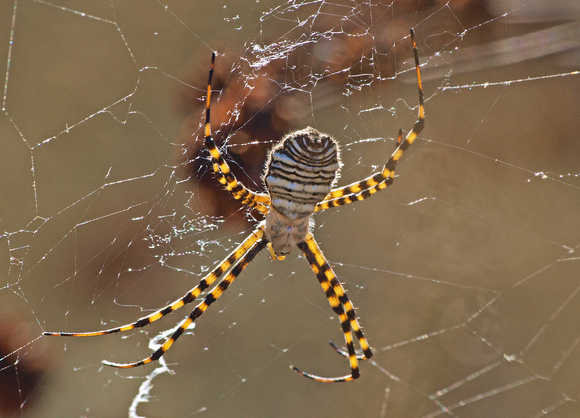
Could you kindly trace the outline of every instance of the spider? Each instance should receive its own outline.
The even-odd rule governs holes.
[[[205,144],[210,153],[216,179],[240,202],[257,210],[265,217],[248,237],[236,248],[209,274],[182,297],[163,308],[132,323],[106,330],[89,332],[43,332],[44,335],[70,336],[75,337],[96,336],[126,331],[148,325],[192,302],[224,273],[228,272],[183,321],[163,345],[145,359],[132,363],[102,362],[107,365],[119,368],[131,368],[152,362],[164,355],[189,326],[215,302],[257,254],[267,247],[273,260],[283,260],[295,245],[301,250],[318,280],[334,312],[338,315],[346,344],[346,350],[340,349],[331,342],[331,346],[340,354],[348,358],[351,374],[338,377],[324,377],[305,372],[294,366],[290,366],[301,375],[322,382],[340,382],[354,380],[360,376],[358,361],[369,359],[373,354],[369,345],[363,334],[353,306],[310,231],[312,227],[311,216],[316,212],[362,200],[387,187],[393,183],[396,164],[410,145],[414,142],[424,125],[424,102],[418,55],[413,28],[410,33],[414,56],[419,96],[418,120],[403,142],[401,128],[398,134],[396,149],[381,171],[362,180],[333,190],[341,164],[339,146],[333,138],[310,127],[287,134],[270,152],[263,177],[268,193],[253,192],[237,181],[213,140],[210,125],[210,107],[215,54],[212,54],[206,97]],[[357,339],[363,354],[356,354],[353,342],[353,332]]]

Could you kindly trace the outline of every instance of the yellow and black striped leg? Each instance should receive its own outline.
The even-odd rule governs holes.
[[[143,327],[162,318],[163,317],[177,310],[187,304],[193,301],[217,279],[244,255],[263,235],[262,229],[258,228],[235,249],[228,256],[221,264],[199,282],[197,286],[192,289],[181,298],[161,309],[130,324],[101,331],[85,332],[44,332],[43,335],[59,336],[82,337],[96,336],[126,331],[136,328]]]
[[[208,81],[206,103],[205,140],[205,145],[208,149],[210,153],[214,172],[218,180],[230,193],[236,200],[240,200],[243,204],[255,208],[264,214],[268,213],[265,205],[270,205],[270,199],[266,194],[253,192],[247,188],[235,178],[228,165],[217,148],[211,134],[211,114],[210,110],[212,82],[215,59],[215,53],[212,53],[211,63]]]
[[[296,367],[292,366],[292,368],[304,376],[322,382],[336,382],[349,381],[358,378],[360,374],[358,367],[358,360],[372,357],[372,352],[363,334],[360,326],[356,317],[356,313],[343,288],[318,246],[311,233],[308,234],[304,241],[298,244],[298,246],[304,254],[312,269],[316,275],[325,293],[332,308],[339,318],[344,335],[347,349],[346,354],[331,343],[337,352],[346,355],[349,359],[351,374],[346,376],[330,378],[318,376],[302,371]],[[363,351],[364,355],[360,357],[356,355],[353,342],[352,331],[354,331]]]
[[[399,131],[396,149],[381,171],[365,179],[331,191],[325,199],[316,206],[315,211],[319,211],[334,207],[345,205],[357,201],[363,200],[369,197],[392,184],[394,180],[394,174],[397,163],[408,148],[412,144],[423,129],[425,116],[424,109],[424,96],[419,64],[418,53],[414,36],[414,30],[410,30],[416,69],[419,100],[418,118],[411,132],[409,132],[404,141],[401,144],[402,130]]]
[[[365,360],[373,356],[373,354],[362,332],[361,327],[356,316],[354,307],[347,296],[345,290],[326,260],[322,252],[318,246],[312,234],[310,232],[305,239],[305,243],[310,251],[316,255],[315,259],[319,266],[319,269],[324,271],[328,270],[325,276],[332,287],[340,302],[343,305],[350,322],[352,329],[355,333],[355,334],[363,351],[363,356],[356,356],[360,360]],[[330,345],[338,351],[341,352],[331,341]],[[325,263],[327,267],[323,267]]]
[[[208,293],[202,302],[198,305],[195,308],[187,318],[181,322],[175,332],[166,340],[162,346],[145,359],[132,363],[119,363],[103,361],[104,364],[114,367],[121,368],[130,368],[135,367],[149,363],[158,359],[165,354],[191,324],[206,311],[209,306],[219,298],[228,287],[239,275],[247,266],[254,257],[266,246],[268,241],[263,238],[263,230],[259,229],[255,233],[258,238],[253,245],[233,267],[229,273]]]
[[[265,215],[268,213],[268,207],[265,205],[270,203],[269,198],[264,202],[260,202],[252,197],[258,196],[262,196],[262,194],[251,192],[249,196],[248,194],[245,198],[240,195],[233,196],[236,200],[240,200],[242,204],[252,207],[259,211]],[[214,176],[227,190],[228,181],[225,175],[220,171],[216,169],[216,163],[214,163],[214,170]]]

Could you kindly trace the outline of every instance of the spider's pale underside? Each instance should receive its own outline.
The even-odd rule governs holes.
[[[102,361],[107,365],[120,368],[129,368],[147,364],[160,358],[195,320],[220,296],[260,251],[267,247],[273,259],[282,260],[296,246],[301,250],[320,283],[334,312],[338,315],[345,338],[346,350],[339,349],[331,343],[337,352],[347,357],[350,364],[350,374],[339,377],[323,377],[308,373],[292,366],[301,375],[322,382],[336,382],[349,381],[359,377],[358,361],[370,358],[373,354],[363,334],[354,309],[338,279],[322,253],[311,232],[311,217],[315,212],[365,199],[393,183],[396,164],[410,145],[414,142],[424,125],[423,94],[418,55],[412,28],[410,32],[414,56],[419,94],[418,119],[402,143],[402,130],[399,131],[396,149],[381,171],[362,180],[343,187],[332,189],[340,166],[339,146],[333,138],[310,127],[287,134],[270,152],[264,177],[267,193],[253,192],[237,181],[212,139],[210,125],[210,106],[215,54],[212,54],[207,91],[206,105],[205,144],[210,153],[215,177],[230,193],[234,198],[262,213],[265,219],[258,224],[254,231],[209,274],[184,296],[165,307],[130,324],[106,330],[80,333],[68,332],[45,332],[44,335],[72,336],[76,337],[104,335],[129,330],[147,325],[193,301],[223,274],[230,270],[193,310],[161,347],[145,359],[132,363],[117,363]],[[353,331],[364,354],[357,356],[353,342]]]

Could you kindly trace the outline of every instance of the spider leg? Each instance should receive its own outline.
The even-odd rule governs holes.
[[[264,233],[263,229],[260,228],[251,235],[255,238],[251,247],[233,267],[229,273],[208,293],[202,302],[198,304],[186,319],[181,322],[175,332],[164,342],[162,346],[145,359],[132,363],[119,363],[103,361],[106,365],[118,368],[131,368],[150,363],[151,362],[157,360],[167,352],[176,341],[191,324],[206,311],[209,306],[219,298],[228,287],[239,275],[247,266],[254,257],[266,246],[268,241],[262,238]]]
[[[334,312],[338,315],[344,335],[347,349],[346,354],[339,349],[332,343],[331,344],[338,353],[346,355],[349,359],[351,374],[346,376],[330,378],[319,376],[302,371],[293,365],[292,368],[302,375],[315,380],[323,382],[338,382],[354,380],[360,376],[358,365],[358,360],[370,358],[373,354],[363,334],[354,309],[338,279],[319,248],[312,234],[308,233],[304,241],[300,242],[298,246],[305,256],[322,287]],[[357,356],[354,347],[352,333],[354,331],[365,356]]]
[[[305,243],[310,251],[316,255],[316,262],[319,269],[326,272],[325,275],[333,289],[341,304],[343,305],[352,327],[363,351],[364,355],[356,357],[360,360],[365,360],[373,356],[373,354],[362,332],[361,327],[356,316],[355,309],[346,294],[345,290],[337,278],[334,272],[328,263],[319,247],[318,246],[311,232],[305,239]],[[342,350],[338,349],[334,343],[330,342],[330,345],[340,353]]]
[[[420,71],[418,55],[413,29],[410,30],[414,56],[419,96],[419,101],[418,118],[412,130],[407,135],[404,141],[401,144],[401,129],[399,132],[396,149],[381,171],[362,180],[331,191],[322,202],[316,205],[315,212],[334,207],[345,205],[357,201],[363,200],[392,184],[394,180],[394,173],[397,163],[403,154],[414,141],[423,129],[425,116],[424,109],[424,96]]]
[[[263,194],[257,194],[252,192],[245,198],[236,198],[236,200],[241,200],[241,203],[247,206],[250,206],[256,209],[266,216],[269,210],[266,204],[269,204],[269,201],[264,203],[258,201],[254,202],[252,199],[253,196],[260,196]],[[214,177],[227,189],[228,180],[227,180],[225,175],[219,170],[219,166],[214,163]]]
[[[257,229],[234,250],[228,255],[226,259],[209,274],[200,281],[197,286],[192,289],[181,298],[163,308],[132,323],[106,330],[89,332],[44,332],[42,335],[80,337],[96,336],[126,331],[145,326],[160,319],[165,316],[175,311],[194,300],[217,279],[244,255],[262,237],[263,233],[261,229]]]
[[[334,343],[331,341],[329,341],[329,345],[339,354],[344,356],[348,358],[349,357],[349,353],[343,349],[339,347]],[[357,354],[356,357],[357,360],[367,360],[369,357],[365,355],[361,355]]]
[[[267,214],[268,210],[266,206],[270,204],[270,200],[269,196],[263,193],[256,193],[250,190],[237,180],[231,171],[229,166],[222,156],[215,143],[211,135],[211,122],[210,109],[212,82],[215,59],[215,53],[212,53],[211,64],[209,72],[206,101],[205,139],[205,145],[208,149],[210,153],[214,172],[218,180],[230,193],[236,200],[240,200],[244,204],[259,210],[262,214]]]

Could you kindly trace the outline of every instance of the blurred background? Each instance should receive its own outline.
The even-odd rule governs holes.
[[[0,6],[0,73],[4,75],[0,127],[0,416],[333,416],[579,417],[580,413],[580,283],[578,254],[580,231],[580,147],[575,126],[578,119],[580,6],[574,1],[334,1],[290,2],[266,0],[225,2],[149,1],[4,1]],[[264,251],[159,362],[135,369],[118,370],[102,365],[101,360],[132,362],[147,356],[160,333],[174,326],[194,308],[185,308],[139,331],[92,338],[42,337],[44,331],[92,331],[132,322],[182,296],[247,236],[260,215],[240,207],[213,178],[201,140],[208,67],[212,50],[217,52],[211,127],[236,176],[253,189],[262,190],[261,175],[268,149],[286,132],[309,125],[334,136],[341,144],[344,165],[339,185],[359,180],[380,169],[394,149],[398,129],[410,130],[417,116],[417,89],[408,29],[415,28],[425,90],[426,127],[399,164],[394,185],[366,201],[316,214],[315,236],[353,301],[376,356],[361,364],[361,379],[345,384],[327,385],[302,378],[287,367],[292,364],[322,376],[346,375],[348,362],[328,346],[328,340],[343,344],[339,323],[305,260],[296,251],[283,262],[272,262]]]

